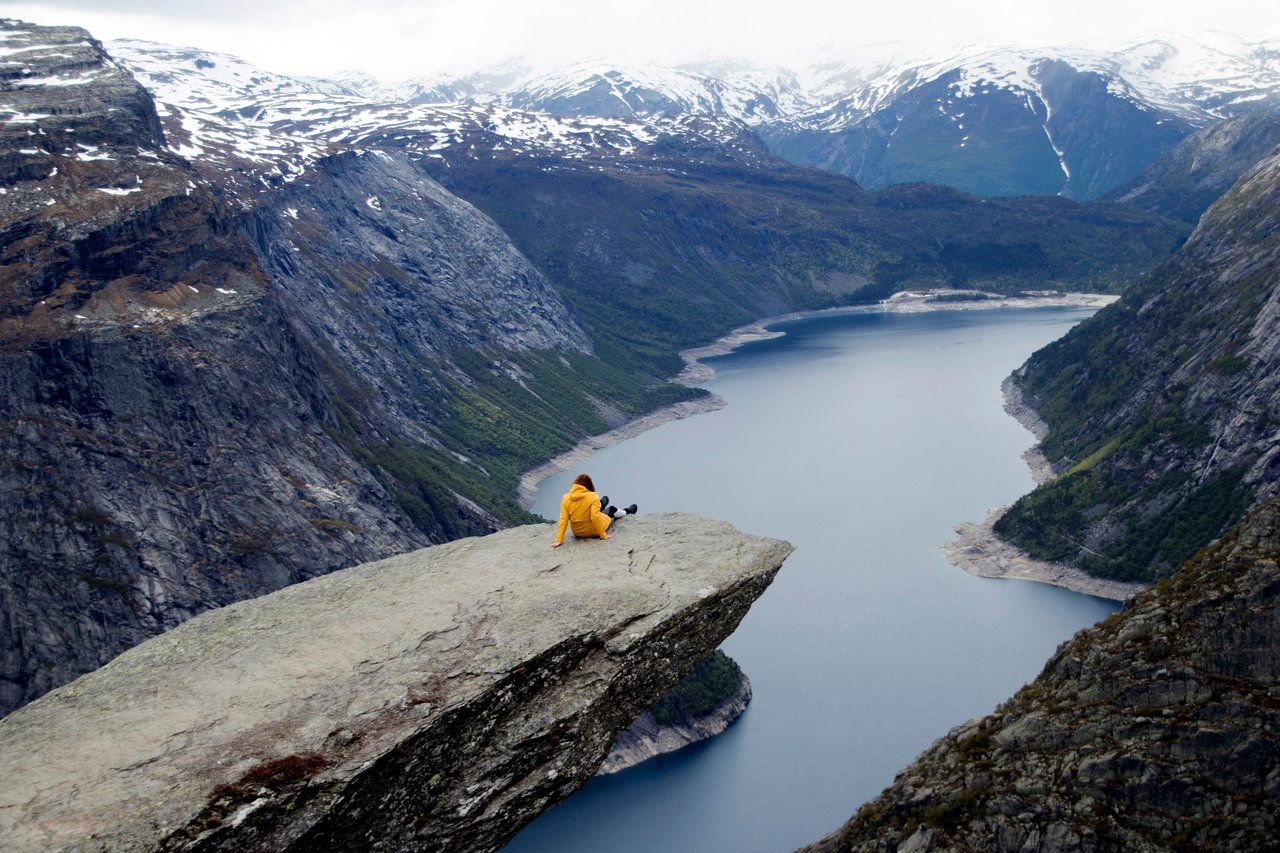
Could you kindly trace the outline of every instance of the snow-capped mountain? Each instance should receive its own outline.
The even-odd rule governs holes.
[[[799,113],[804,106],[793,75],[783,69],[720,66],[703,70],[699,65],[674,68],[604,59],[574,64],[537,77],[516,88],[499,93],[510,105],[562,115],[596,115],[623,118],[684,114],[725,115],[752,124],[782,120]]]
[[[1037,94],[1036,67],[1047,61],[1063,62],[1079,72],[1097,73],[1107,81],[1110,91],[1137,103],[1175,114],[1195,123],[1207,123],[1275,96],[1280,90],[1280,39],[1253,41],[1220,33],[1173,34],[1141,40],[1112,49],[1085,48],[1066,45],[962,45],[938,48],[884,45],[856,49],[810,65],[801,75],[809,99],[818,109],[812,114],[798,119],[809,128],[834,130],[846,127],[883,108],[914,89],[953,74],[952,88],[959,92],[985,87]]]
[[[523,58],[477,70],[386,83],[356,71],[325,80],[284,77],[259,70],[233,57],[130,41],[112,42],[111,51],[163,99],[186,111],[344,143],[400,131],[429,154],[473,141],[476,128],[495,137],[482,144],[495,151],[564,150],[581,157],[598,145],[612,153],[635,154],[662,137],[694,131],[703,141],[741,139],[745,123],[776,153],[791,162],[846,174],[869,187],[926,180],[989,195],[1060,194],[1083,199],[1099,197],[1131,179],[1194,130],[1231,115],[1280,107],[1280,40],[1256,40],[1211,33],[1143,39],[1111,50],[1055,45],[865,46],[821,57],[798,72],[727,57],[674,67],[605,57],[538,72]]]
[[[266,72],[232,56],[136,41],[114,41],[108,45],[113,56],[155,95],[171,149],[206,171],[218,171],[222,183],[248,199],[255,187],[291,181],[319,158],[340,150],[371,147],[400,149],[417,157],[438,160],[544,155],[577,160],[601,158],[638,167],[679,150],[681,156],[725,158],[746,162],[765,162],[773,159],[759,139],[743,124],[721,111],[671,110],[669,114],[638,114],[625,118],[593,114],[569,115],[520,108],[477,96],[441,103],[426,80],[383,86],[367,76],[347,75],[337,80],[293,78]],[[480,82],[466,84],[478,93]]]
[[[122,39],[110,42],[109,51],[112,57],[152,90],[164,89],[170,98],[191,108],[213,113],[249,108],[266,98],[315,96],[320,98],[354,96],[358,94],[339,82],[287,76],[264,70],[232,55],[141,40]]]
[[[1052,45],[868,46],[825,57],[794,74],[784,69],[762,69],[742,60],[721,60],[670,68],[602,60],[567,66],[500,94],[512,103],[557,114],[627,116],[723,113],[752,125],[775,152],[794,162],[844,173],[871,187],[914,181],[942,182],[983,194],[1009,195],[1043,193],[1094,199],[1128,180],[1194,130],[1232,114],[1280,106],[1280,41],[1254,41],[1212,33],[1146,39],[1111,50]]]
[[[479,98],[483,93],[465,77],[414,78],[390,83],[384,83],[371,75],[357,70],[338,74],[331,78],[332,83],[358,96],[369,100],[412,104],[425,103],[453,103]]]
[[[376,101],[435,104],[468,101],[484,102],[498,100],[503,93],[512,91],[535,76],[534,65],[524,57],[513,57],[502,62],[471,71],[456,71],[386,82],[360,70],[351,70],[335,74],[330,80],[358,95]]]

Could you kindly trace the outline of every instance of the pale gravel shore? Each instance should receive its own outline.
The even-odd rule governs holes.
[[[943,543],[942,549],[948,560],[954,565],[973,575],[984,578],[1026,580],[1059,586],[1076,592],[1123,602],[1147,588],[1147,584],[1117,581],[1094,577],[1071,565],[1037,561],[1020,549],[998,538],[993,531],[993,524],[1008,507],[994,508],[983,522],[959,524],[955,529],[959,538]]]
[[[661,408],[625,423],[607,432],[584,439],[571,449],[522,474],[517,487],[517,502],[526,511],[531,510],[537,485],[544,479],[566,469],[587,458],[595,451],[634,437],[641,433],[671,421],[723,408],[726,404],[723,399],[713,394],[693,400],[683,401]]]
[[[1118,581],[1098,578],[1067,564],[1035,560],[1023,550],[1000,539],[993,531],[994,522],[1007,510],[1008,506],[992,509],[982,522],[959,524],[955,529],[958,537],[941,545],[943,552],[952,564],[977,577],[1029,580],[1063,587],[1081,593],[1121,601],[1125,601],[1148,586],[1143,583]],[[1048,426],[1024,400],[1011,376],[1002,383],[1005,410],[1040,441],[1048,434]],[[1057,475],[1037,444],[1022,454],[1038,486]]]
[[[759,340],[767,340],[783,336],[786,332],[772,331],[768,327],[782,322],[819,317],[882,313],[920,313],[924,312],[1062,307],[1105,307],[1120,297],[1108,294],[1072,293],[1025,297],[1004,296],[997,294],[986,294],[987,298],[965,301],[938,301],[937,296],[958,292],[948,290],[935,289],[923,291],[904,291],[876,304],[838,307],[788,313],[753,322],[737,328],[708,345],[684,350],[681,354],[686,366],[673,381],[691,385],[714,378],[714,370],[700,360],[730,353],[744,344]]]
[[[781,322],[818,317],[860,314],[1057,307],[1103,307],[1119,297],[1103,294],[1071,293],[1026,297],[1013,297],[988,294],[986,299],[953,302],[936,300],[938,296],[956,292],[934,289],[923,291],[905,291],[877,304],[839,307],[789,313],[760,320],[735,329],[708,345],[687,349],[680,353],[685,365],[672,382],[693,386],[712,379],[716,373],[701,360],[730,353],[746,343],[780,337],[786,333],[767,328]],[[585,438],[571,449],[525,472],[518,481],[516,499],[525,511],[531,508],[537,485],[544,479],[566,469],[590,456],[594,451],[610,446],[671,421],[723,408],[725,401],[714,394],[699,399],[681,402],[658,409],[601,434]]]

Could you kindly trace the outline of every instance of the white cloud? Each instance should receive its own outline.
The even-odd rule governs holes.
[[[622,3],[605,0],[523,0],[366,0],[356,1],[169,0],[163,4],[144,0],[45,0],[25,3],[0,2],[0,14],[43,23],[72,23],[85,26],[100,38],[137,37],[233,53],[273,71],[298,74],[323,74],[345,69],[361,69],[387,79],[474,67],[522,54],[542,64],[556,64],[604,52],[660,62],[676,62],[711,55],[744,55],[760,61],[802,66],[821,51],[878,41],[1028,40],[1062,42],[1115,43],[1139,34],[1175,29],[1219,29],[1260,37],[1280,35],[1280,5],[1266,0],[1140,0],[1078,0],[1067,5],[1021,0],[890,2],[835,2],[831,0],[652,0]]]

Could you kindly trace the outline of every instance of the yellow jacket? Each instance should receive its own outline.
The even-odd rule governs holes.
[[[556,544],[562,543],[565,534],[566,526],[570,526],[576,538],[607,538],[605,533],[612,522],[611,518],[603,513],[600,508],[600,497],[580,484],[574,484],[568,493],[563,496],[555,539]]]

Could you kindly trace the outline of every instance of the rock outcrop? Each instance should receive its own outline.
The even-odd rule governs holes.
[[[963,724],[940,739],[841,830],[809,849],[817,851],[892,850],[1088,851],[1093,850],[1274,850],[1280,819],[1280,499],[1273,499],[1158,585],[1138,595],[1121,611],[1062,645],[1040,676],[987,717]]]
[[[216,157],[189,162],[170,146],[151,96],[83,30],[4,21],[0,26],[7,62],[0,81],[0,253],[0,540],[0,714],[108,661],[128,647],[202,612],[334,570],[526,519],[509,495],[519,471],[603,427],[590,399],[610,401],[608,389],[587,397],[581,386],[599,382],[587,339],[562,300],[494,223],[401,157],[318,145],[304,166],[233,187]]]
[[[691,681],[697,686],[696,676],[707,660],[701,664],[658,703],[647,709],[625,730],[616,738],[608,755],[598,771],[598,775],[614,774],[658,756],[679,750],[722,733],[743,714],[752,697],[752,688],[749,680],[731,659],[718,650],[716,654],[729,663],[735,676],[736,686],[727,696],[696,712],[688,712],[675,706],[682,689]]]
[[[1040,560],[1066,562],[1102,578],[1144,582],[1163,577],[1280,488],[1280,409],[1280,240],[1280,151],[1266,157],[1205,213],[1186,245],[1164,265],[1126,290],[1120,299],[1033,355],[1013,376],[1027,401],[1051,427],[1040,446],[1060,475],[1015,503],[994,525],[995,533]]]
[[[533,525],[442,545],[338,572],[196,617],[0,720],[0,835],[9,849],[186,850],[305,849],[495,849],[542,810],[567,796],[597,770],[615,736],[729,635],[792,550],[786,542],[743,534],[726,524],[685,514],[633,518],[606,541],[573,541],[552,551],[549,525]]]

